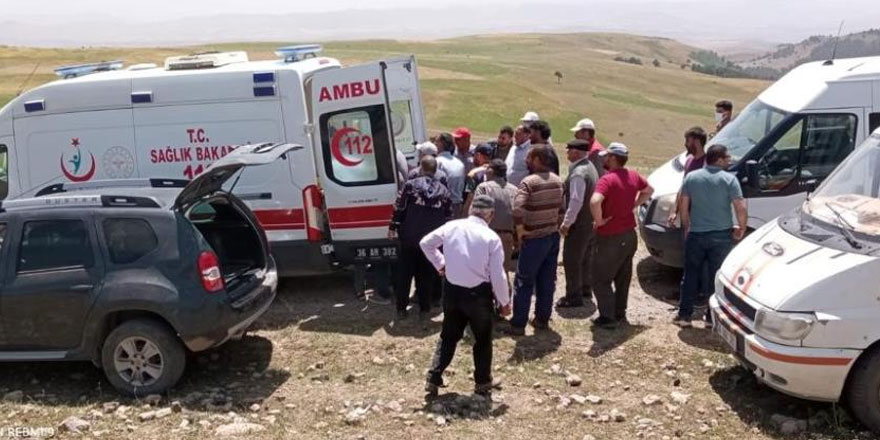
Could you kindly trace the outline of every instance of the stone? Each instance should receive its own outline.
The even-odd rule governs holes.
[[[403,410],[402,405],[397,401],[390,401],[384,406],[389,410],[393,412],[398,413],[399,413]]]
[[[656,404],[661,403],[662,399],[658,396],[653,394],[645,396],[642,400],[643,404],[647,406],[651,406]]]
[[[582,405],[586,403],[587,402],[587,398],[586,397],[579,394],[571,394],[569,397],[571,400],[577,403]]]
[[[186,419],[183,419],[179,425],[178,427],[181,429],[187,429],[191,423],[190,420]]]
[[[609,415],[612,420],[619,423],[622,422],[626,421],[627,416],[626,415],[626,414],[621,412],[616,409],[612,409]]]
[[[584,440],[596,440],[596,439],[593,435],[587,434],[581,439]]]
[[[365,408],[358,407],[346,413],[344,417],[344,422],[349,425],[359,425],[363,423],[368,410],[369,409]]]
[[[178,413],[182,412],[183,408],[183,406],[180,401],[172,401],[170,407],[173,412]]]
[[[557,399],[559,403],[558,404],[556,408],[559,409],[564,409],[569,407],[571,403],[571,399],[567,397],[563,396],[559,396]]]
[[[251,405],[250,404],[249,410],[252,412],[258,412],[261,410],[261,406],[259,404],[255,403]]]
[[[262,432],[266,429],[261,425],[253,423],[243,422],[235,422],[229,424],[221,425],[215,429],[215,435],[223,437],[240,436]]]
[[[78,417],[72,416],[66,419],[59,424],[58,430],[62,432],[69,432],[79,434],[84,431],[88,431],[91,427],[91,423]]]
[[[707,359],[703,359],[702,361],[702,365],[706,368],[714,368],[715,366],[715,364],[711,361]]]
[[[23,391],[19,390],[8,392],[4,394],[2,399],[4,402],[19,403],[23,401],[24,395]]]
[[[173,411],[170,407],[168,408],[164,408],[156,411],[155,413],[155,417],[156,419],[160,419],[169,416],[173,413]]]
[[[575,374],[568,374],[565,379],[567,384],[573,387],[581,386],[582,382],[582,381],[581,377]]]
[[[676,391],[670,392],[670,397],[674,403],[679,405],[683,405],[687,403],[691,395]]]
[[[807,420],[792,418],[779,414],[775,414],[771,417],[771,421],[781,434],[786,435],[793,435],[798,434],[804,431],[808,428],[808,422]]]
[[[439,426],[443,426],[447,424],[447,419],[443,416],[436,416],[434,420],[437,425]]]
[[[147,404],[148,404],[152,406],[158,405],[161,401],[162,400],[162,396],[158,394],[152,394],[147,396],[142,400]]]
[[[156,412],[154,411],[148,411],[146,412],[140,413],[138,416],[139,421],[144,422],[152,420],[156,418]]]
[[[596,412],[593,410],[586,410],[581,413],[582,417],[590,419],[596,417]]]
[[[120,406],[120,403],[115,401],[110,401],[112,402],[107,402],[103,403],[102,408],[104,413],[112,413],[116,411]]]
[[[558,364],[553,364],[550,368],[549,372],[554,375],[562,375],[563,373],[561,366]]]
[[[594,395],[591,394],[586,396],[586,401],[591,403],[594,404],[601,404],[602,402],[603,401],[601,397]]]
[[[376,356],[377,357],[373,357],[372,362],[375,365],[385,365],[385,361],[380,357]]]

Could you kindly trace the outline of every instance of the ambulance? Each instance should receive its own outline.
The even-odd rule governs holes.
[[[427,137],[415,58],[410,56],[345,67],[337,60],[321,56],[318,44],[279,48],[276,60],[250,62],[245,52],[208,53],[167,58],[163,66],[138,64],[127,67],[117,61],[65,67],[55,70],[62,78],[21,94],[0,110],[0,197],[7,198],[30,195],[56,183],[135,178],[194,179],[210,165],[240,145],[265,142],[282,142],[306,146],[270,165],[244,170],[234,183],[234,193],[249,204],[266,231],[282,276],[321,274],[343,266],[397,259],[397,247],[386,237],[397,189],[397,151],[414,161],[415,145]]]
[[[806,63],[794,69],[764,91],[708,142],[707,147],[717,143],[727,146],[733,160],[729,170],[735,174],[741,182],[748,209],[748,228],[753,230],[801,204],[809,191],[813,190],[862,142],[880,125],[880,57],[866,57]],[[638,215],[641,236],[654,260],[666,266],[682,267],[683,240],[680,224],[668,225],[668,217],[682,183],[686,153],[682,153],[654,171],[647,180],[656,189],[653,198],[639,208]]]
[[[715,280],[715,293],[710,301],[715,331],[730,347],[742,364],[762,382],[782,392],[807,399],[844,403],[867,426],[880,434],[880,129],[855,150],[802,205],[759,228],[734,249],[725,261]]]

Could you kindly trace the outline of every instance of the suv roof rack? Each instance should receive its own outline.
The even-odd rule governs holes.
[[[160,208],[161,206],[155,199],[148,197],[120,196],[110,195],[87,195],[83,196],[71,195],[64,195],[60,196],[36,198],[17,199],[4,201],[0,207],[0,211],[23,209],[48,208],[77,207],[129,207],[152,208]]]
[[[186,186],[190,181],[181,179],[145,178],[139,178],[137,179],[124,179],[100,180],[77,183],[58,183],[47,186],[39,190],[33,197],[42,197],[48,195],[68,192],[69,191],[77,191],[93,189],[114,188],[182,188]]]

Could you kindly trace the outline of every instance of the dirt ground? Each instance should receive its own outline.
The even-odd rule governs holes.
[[[353,299],[350,277],[287,280],[270,311],[244,339],[194,357],[179,386],[151,407],[147,401],[120,398],[91,364],[33,363],[0,365],[0,392],[13,401],[0,402],[0,436],[11,437],[12,428],[53,428],[56,437],[166,439],[236,436],[243,438],[352,439],[497,438],[632,439],[636,438],[759,439],[783,438],[860,439],[873,438],[835,406],[789,398],[757,384],[728,354],[722,343],[704,328],[681,330],[670,324],[673,306],[666,298],[676,291],[680,274],[655,264],[641,249],[636,259],[629,314],[632,326],[615,330],[590,330],[587,309],[554,312],[551,330],[518,338],[500,337],[495,341],[494,369],[503,386],[488,403],[472,397],[470,346],[462,343],[439,400],[425,403],[423,390],[424,376],[440,327],[440,312],[426,328],[413,319],[395,323],[393,306],[378,306]],[[779,414],[810,422],[806,431],[786,436],[772,417]],[[68,417],[79,418],[81,434],[58,427]],[[569,386],[565,376],[575,374],[583,380],[580,386]],[[565,290],[561,266],[557,294]]]

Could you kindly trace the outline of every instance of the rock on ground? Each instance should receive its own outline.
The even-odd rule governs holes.
[[[74,416],[71,416],[61,422],[58,427],[59,431],[64,432],[81,433],[81,432],[90,430],[91,426],[90,422]]]
[[[239,422],[219,426],[215,430],[215,435],[222,437],[239,436],[262,432],[266,429],[261,425],[253,423]]]

